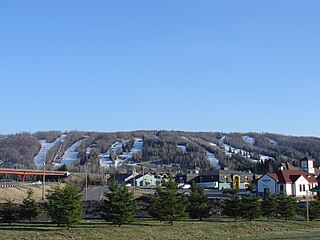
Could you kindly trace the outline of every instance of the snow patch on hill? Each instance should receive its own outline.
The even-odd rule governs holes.
[[[188,152],[187,151],[187,150],[185,145],[177,145],[178,148],[184,153]]]
[[[266,139],[269,140],[270,144],[275,145],[279,144],[276,142],[276,141],[269,138]]]
[[[246,136],[242,136],[243,141],[251,145],[254,145],[255,143],[255,139],[249,136],[245,135]]]

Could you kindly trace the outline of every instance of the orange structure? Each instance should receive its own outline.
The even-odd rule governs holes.
[[[45,175],[46,176],[55,176],[62,177],[66,177],[70,174],[68,172],[56,171],[45,171],[45,172],[37,170],[19,169],[12,169],[0,168],[0,174],[7,174],[20,175],[22,179],[22,185],[24,184],[24,180],[26,175],[41,176]]]

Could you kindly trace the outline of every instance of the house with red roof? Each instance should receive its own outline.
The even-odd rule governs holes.
[[[318,185],[316,179],[319,175],[320,171],[314,167],[314,159],[304,158],[299,161],[299,168],[293,166],[289,163],[283,163],[279,166],[277,171],[274,173],[268,173],[263,176],[258,180],[257,187],[257,193],[262,196],[264,193],[269,192],[275,195],[280,195],[280,193],[297,197],[301,197],[306,196],[308,191],[308,195],[316,194],[309,191]]]

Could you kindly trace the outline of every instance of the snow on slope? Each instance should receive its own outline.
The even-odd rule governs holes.
[[[34,158],[34,164],[39,167],[39,166],[43,166],[44,162],[44,159],[49,150],[57,143],[59,142],[63,142],[66,137],[66,134],[62,134],[61,136],[54,141],[50,143],[47,143],[46,140],[39,140],[40,145],[41,143],[41,148],[37,155]]]
[[[269,138],[266,139],[269,140],[270,144],[275,145],[279,144],[275,141]]]
[[[55,165],[64,165],[70,164],[76,161],[78,156],[78,152],[76,150],[81,144],[85,139],[85,138],[76,142],[67,149],[64,154],[60,163],[56,163]]]
[[[246,136],[242,136],[243,141],[249,144],[254,145],[255,143],[255,139],[249,136],[245,135]]]
[[[185,153],[187,152],[186,146],[184,145],[177,145],[178,148],[181,149],[182,152]]]
[[[224,136],[219,140],[220,144],[223,144],[225,150],[225,154],[229,156],[233,155],[232,154],[232,153],[239,154],[243,156],[247,156],[249,153],[250,155],[250,153],[242,149],[235,148],[229,145],[224,143],[225,136]]]
[[[216,157],[215,154],[211,153],[207,151],[206,150],[206,154],[208,158],[208,159],[213,166],[214,166],[216,170],[220,170],[221,168],[220,163],[219,165],[219,161]]]
[[[105,167],[109,167],[113,166],[117,167],[122,165],[124,162],[128,161],[132,161],[133,154],[142,151],[143,145],[143,139],[139,138],[135,138],[130,152],[125,152],[118,156],[114,164],[110,158],[110,149],[104,154],[100,154],[99,158],[100,160],[100,166]],[[116,152],[120,149],[122,149],[123,144],[129,142],[129,140],[125,140],[120,142],[118,141],[111,146],[111,150],[112,152]]]

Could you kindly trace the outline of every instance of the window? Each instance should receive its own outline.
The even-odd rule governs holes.
[[[280,184],[280,193],[283,193],[284,192],[284,188],[283,184]]]
[[[305,185],[304,183],[303,185],[303,191],[305,191],[306,190]]]
[[[300,192],[302,192],[302,185],[300,183],[299,188]]]

